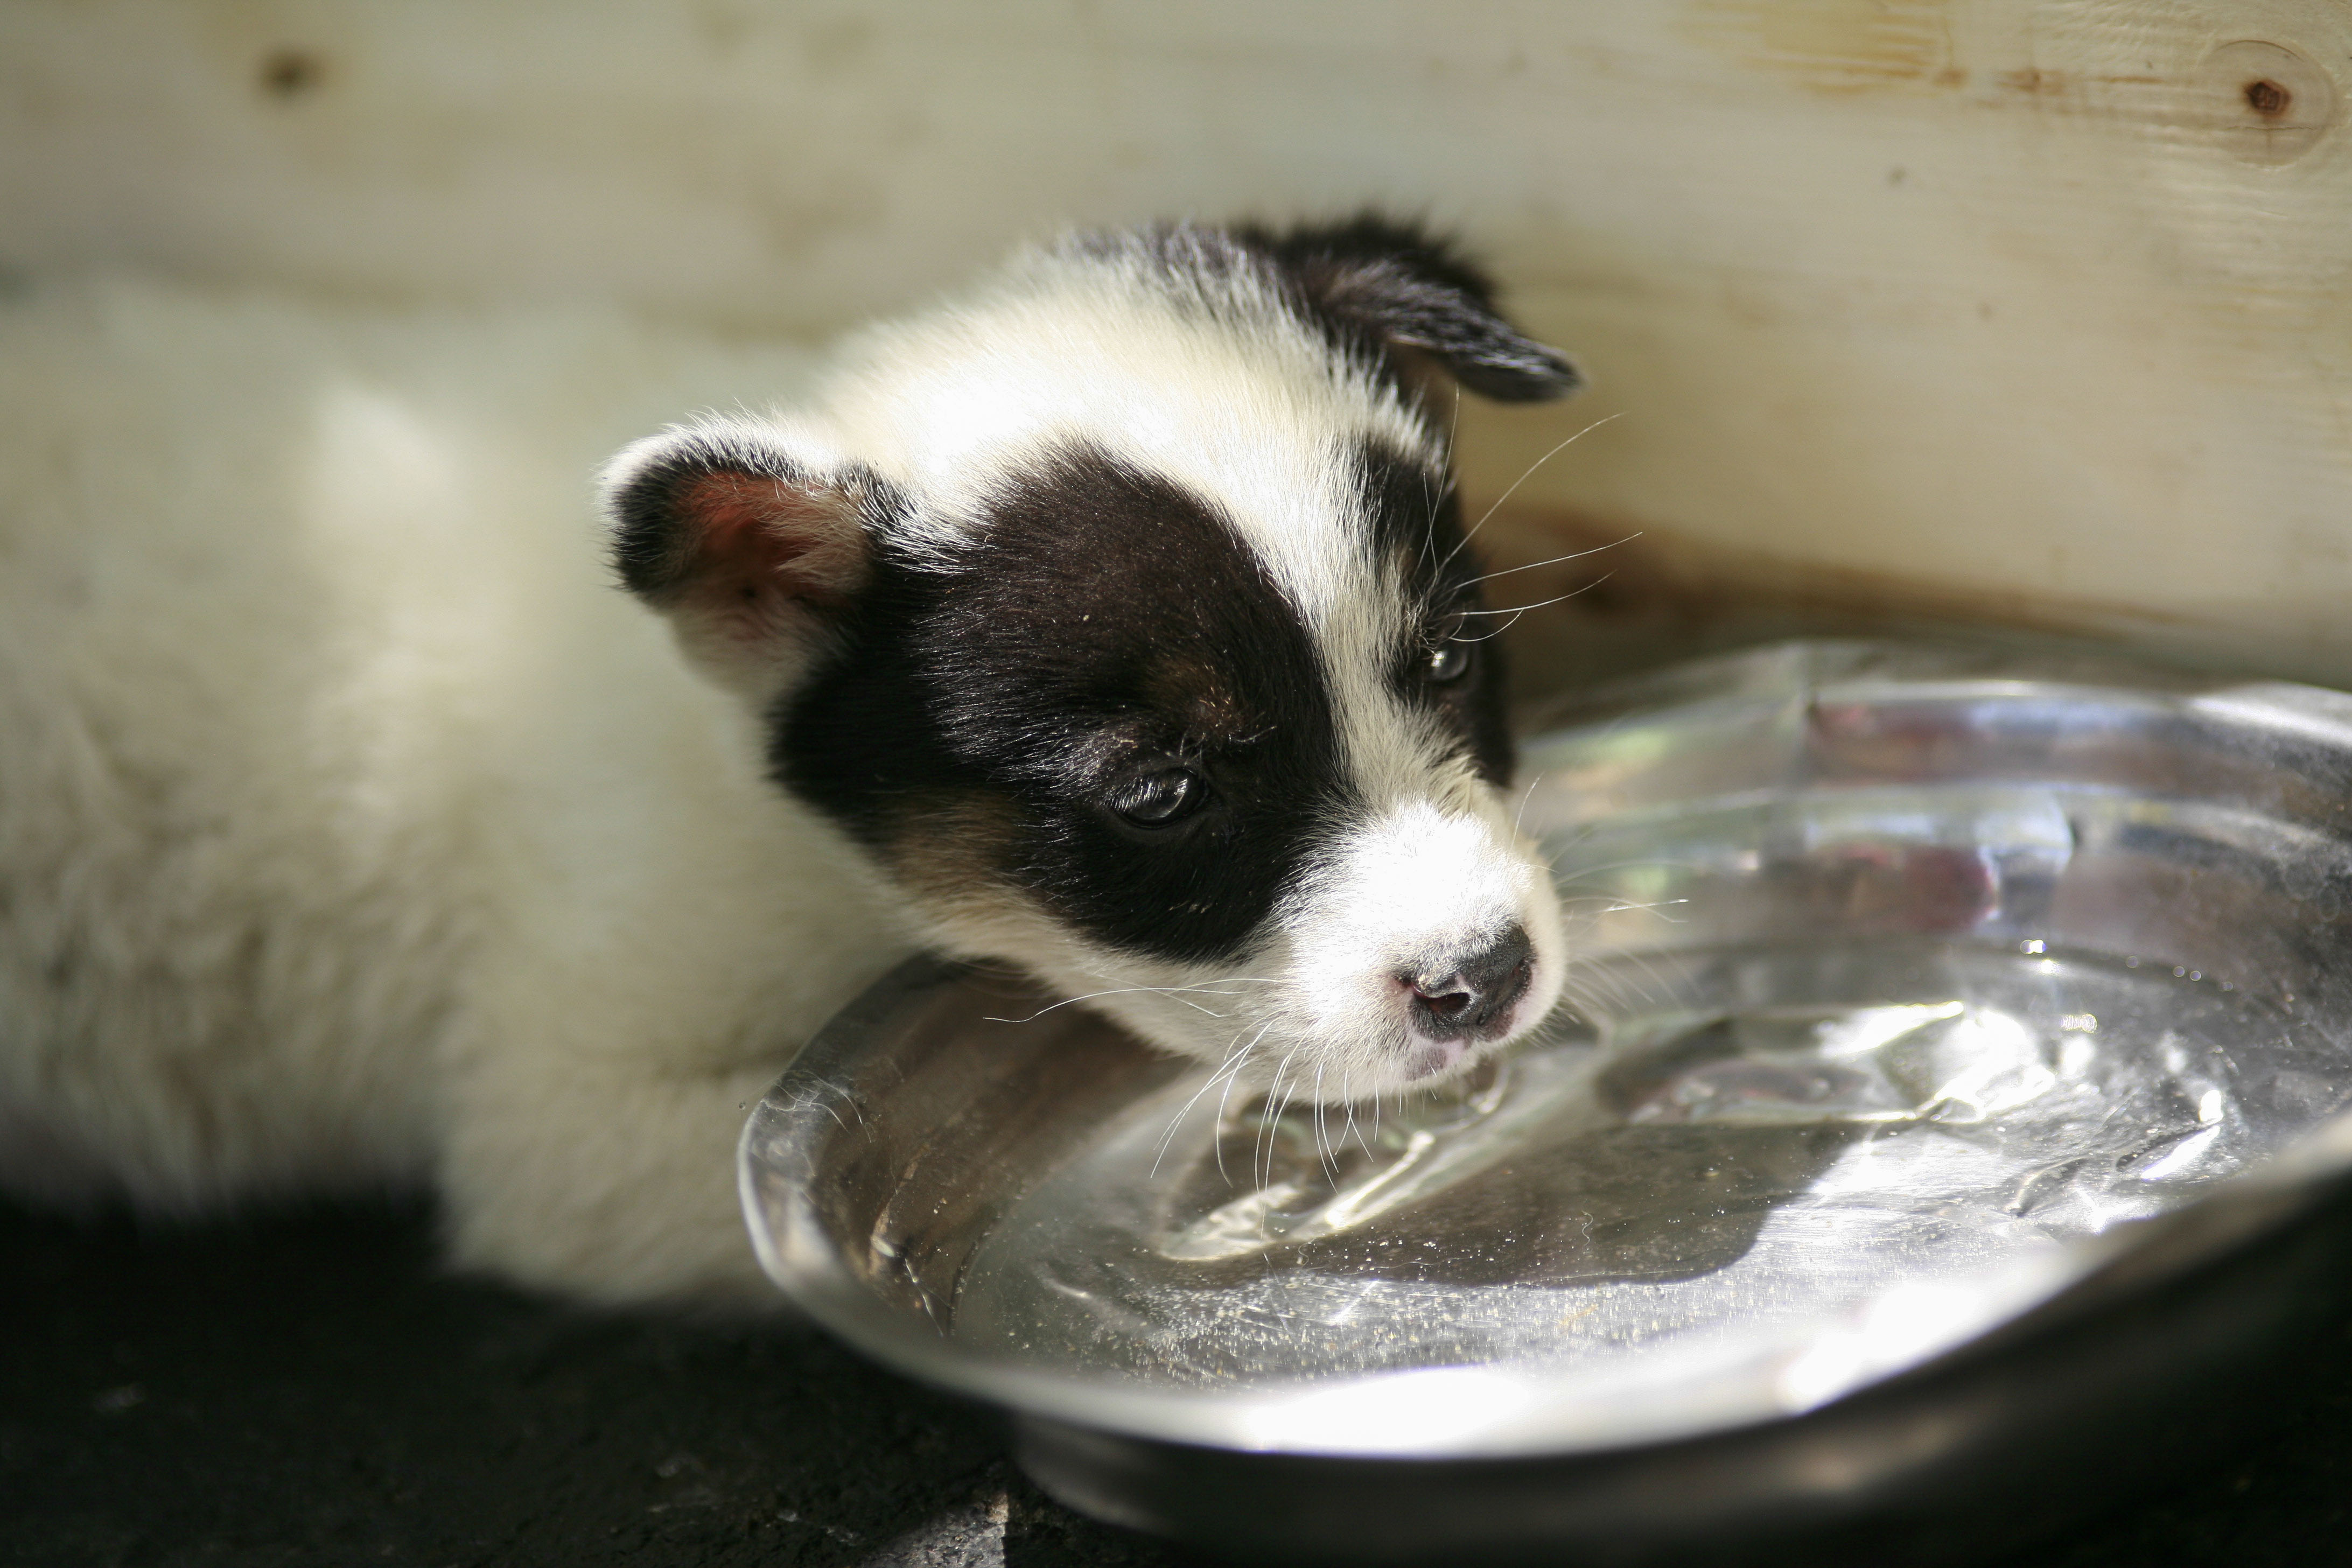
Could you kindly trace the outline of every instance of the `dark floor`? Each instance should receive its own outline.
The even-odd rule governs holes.
[[[0,1562],[47,1564],[1171,1564],[1179,1559],[1150,1542],[1089,1523],[1038,1496],[1008,1465],[1003,1436],[986,1417],[898,1381],[810,1333],[584,1316],[439,1272],[423,1215],[342,1209],[187,1230],[65,1225],[0,1209]],[[2352,1563],[2352,1320],[2300,1346],[2292,1385],[2253,1394],[2256,1436],[2218,1449],[2199,1475],[2014,1561],[2012,1568]]]

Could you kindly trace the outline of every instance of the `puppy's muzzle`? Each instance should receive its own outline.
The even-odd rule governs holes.
[[[1444,975],[1402,973],[1398,978],[1409,992],[1408,1011],[1414,1033],[1430,1041],[1487,1040],[1507,1032],[1517,1005],[1528,990],[1534,969],[1533,946],[1523,927],[1514,923],[1487,948]]]

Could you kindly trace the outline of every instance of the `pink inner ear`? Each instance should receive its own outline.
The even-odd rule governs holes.
[[[864,565],[862,534],[850,499],[828,486],[797,486],[770,476],[720,471],[698,478],[680,498],[680,510],[695,529],[696,546],[688,591],[706,611],[742,636],[765,637],[794,606],[819,611],[839,607],[855,590]]]

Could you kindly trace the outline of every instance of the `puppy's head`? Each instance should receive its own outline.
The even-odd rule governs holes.
[[[1538,1023],[1559,994],[1563,950],[1550,881],[1512,826],[1497,647],[1447,472],[1445,378],[1489,397],[1533,401],[1572,390],[1573,369],[1497,317],[1484,279],[1414,230],[1364,221],[1285,235],[1181,227],[1075,240],[1025,259],[972,300],[856,342],[816,411],[803,418],[713,418],[638,443],[605,476],[625,583],[671,619],[690,655],[762,712],[774,778],[859,843],[946,949],[1015,962],[1157,1042],[1319,1100],[1351,1100],[1444,1077]]]

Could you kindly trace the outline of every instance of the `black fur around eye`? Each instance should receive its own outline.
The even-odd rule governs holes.
[[[1161,828],[1174,826],[1197,811],[1210,795],[1206,782],[1192,770],[1178,767],[1164,770],[1129,783],[1110,796],[1107,804],[1124,821],[1137,827]]]

